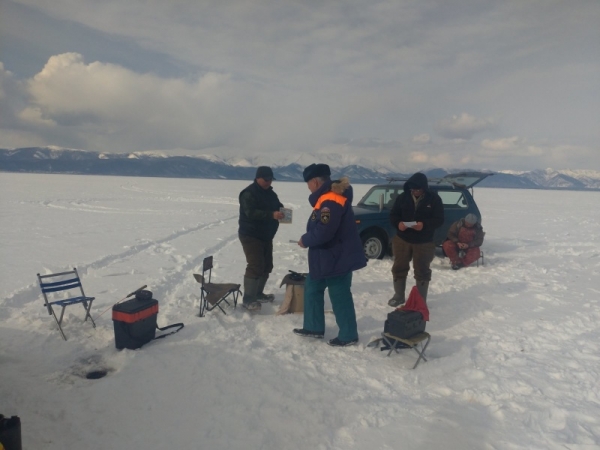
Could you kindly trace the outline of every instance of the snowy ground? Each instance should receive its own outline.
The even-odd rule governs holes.
[[[300,237],[310,210],[304,183],[273,183],[283,203],[294,210],[294,224],[281,226],[275,241],[275,269],[266,290],[276,294],[276,301],[254,317],[240,309],[197,317],[199,289],[191,273],[199,271],[204,256],[215,255],[214,281],[241,281],[245,262],[237,236],[238,192],[249,182],[0,173],[0,414],[21,416],[23,449],[245,449],[600,449],[600,226],[600,193],[532,190],[475,189],[475,197],[483,214],[485,265],[452,272],[446,259],[435,258],[429,300],[431,310],[429,361],[412,370],[417,354],[408,351],[388,358],[377,349],[366,348],[367,342],[382,331],[392,290],[390,258],[372,262],[354,276],[353,288],[361,343],[357,347],[338,349],[293,335],[291,329],[302,325],[302,315],[274,316],[285,290],[278,285],[288,270],[306,271],[306,252],[288,241]],[[184,321],[183,331],[136,350],[116,351],[110,310],[97,319],[97,329],[83,322],[79,307],[68,307],[64,327],[69,341],[64,342],[43,305],[35,274],[66,270],[74,265],[80,270],[87,294],[95,296],[94,318],[140,285],[147,284],[160,303],[159,326]],[[86,380],[83,374],[99,368],[109,369],[107,378]],[[327,340],[338,334],[333,315],[327,315]],[[357,199],[370,187],[355,185]]]

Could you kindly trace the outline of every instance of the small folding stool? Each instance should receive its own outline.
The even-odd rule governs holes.
[[[422,332],[408,338],[400,338],[387,333],[382,333],[381,338],[376,341],[383,341],[384,345],[383,350],[389,348],[388,357],[395,351],[399,353],[401,349],[413,348],[419,356],[413,368],[414,370],[422,359],[427,362],[425,355],[426,348],[429,344],[431,337],[429,333],[425,332]]]
[[[223,302],[230,306],[229,300],[233,301],[234,308],[236,308],[239,295],[241,295],[241,284],[229,283],[215,283],[211,282],[212,271],[213,267],[213,256],[207,256],[203,261],[202,275],[194,273],[193,275],[196,281],[200,284],[201,294],[199,310],[199,317],[204,317],[205,311],[211,311],[217,307],[226,315],[225,311],[220,304]],[[208,271],[208,277],[206,274]]]

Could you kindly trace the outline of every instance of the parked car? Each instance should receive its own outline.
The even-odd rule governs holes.
[[[391,224],[389,219],[390,211],[397,196],[403,192],[403,186],[407,179],[390,179],[390,183],[377,185],[371,188],[353,208],[356,221],[363,245],[365,254],[368,259],[381,259],[387,254],[391,254],[391,243],[396,231]],[[473,187],[482,180],[494,174],[478,172],[465,172],[447,175],[442,178],[428,180],[430,190],[436,191],[442,199],[445,217],[444,224],[434,232],[434,243],[440,247],[446,237],[451,224],[471,213],[475,214],[481,221],[481,215],[473,196]]]

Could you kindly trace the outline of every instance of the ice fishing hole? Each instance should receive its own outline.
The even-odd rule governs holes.
[[[94,380],[102,378],[106,376],[107,374],[107,370],[101,369],[99,370],[95,370],[91,371],[86,374],[86,379]]]

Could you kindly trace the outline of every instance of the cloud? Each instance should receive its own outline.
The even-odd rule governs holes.
[[[402,158],[408,162],[412,151],[425,152],[427,163],[494,164],[502,168],[535,163],[545,166],[550,154],[544,145],[568,145],[578,148],[597,148],[600,136],[595,119],[600,113],[597,52],[600,10],[592,1],[573,7],[557,1],[548,8],[543,0],[450,5],[442,0],[355,2],[303,2],[269,0],[210,2],[142,0],[119,1],[73,0],[12,0],[4,10],[6,27],[0,27],[4,64],[23,78],[10,81],[17,91],[4,90],[11,106],[6,114],[3,101],[0,145],[6,145],[6,135],[20,132],[48,144],[102,151],[185,150],[228,149],[246,157],[267,152],[316,152],[343,141],[345,150]],[[509,136],[521,136],[531,145],[501,141]],[[600,157],[592,152],[586,166],[600,167]],[[520,150],[538,157],[537,161],[518,155]]]
[[[413,136],[412,141],[413,143],[420,144],[427,144],[431,143],[431,138],[429,134],[418,134],[420,135]]]
[[[54,133],[74,133],[83,148],[102,150],[114,150],[119,144],[130,150],[177,147],[200,148],[228,140],[233,145],[239,133],[248,133],[256,123],[246,107],[253,102],[253,92],[233,81],[229,75],[210,72],[191,80],[179,78],[163,78],[150,74],[140,74],[117,65],[98,62],[85,63],[81,54],[67,53],[50,57],[43,69],[26,83],[27,103],[17,115],[23,125],[42,134],[50,130]]]
[[[515,137],[496,139],[495,140],[489,139],[484,139],[481,143],[482,148],[486,151],[493,153],[502,153],[511,152],[516,150],[520,148],[524,141],[520,138],[515,136]]]
[[[40,72],[22,84],[21,109],[13,115],[20,125],[48,139],[48,144],[102,151],[184,148],[195,149],[226,147],[244,152],[297,151],[311,151],[335,141],[335,132],[343,122],[364,112],[354,96],[344,93],[325,95],[319,90],[309,93],[247,81],[226,73],[206,72],[196,77],[167,78],[148,73],[141,74],[119,65],[96,61],[87,64],[81,54],[70,52],[50,57]]]
[[[335,133],[342,123],[364,114],[367,102],[357,101],[357,96],[344,92],[326,95],[319,90],[308,92],[247,81],[226,73],[206,72],[196,77],[168,78],[148,73],[141,74],[119,65],[96,61],[87,64],[81,54],[71,52],[51,56],[40,72],[23,83],[22,108],[14,115],[22,126],[47,139],[49,144],[103,151],[134,151],[177,148],[199,149],[223,147],[245,152],[296,151],[314,151],[335,141]],[[392,141],[373,140],[390,146]]]
[[[540,157],[544,155],[549,148],[539,144],[529,144],[527,140],[516,136],[508,138],[493,139],[484,139],[481,143],[481,154],[491,156],[506,156],[535,157]]]
[[[502,158],[518,158],[522,166],[526,168],[555,167],[553,168],[585,167],[584,161],[594,160],[600,152],[600,150],[589,147],[559,144],[560,145],[551,144],[544,142],[531,142],[527,139],[516,137],[504,138],[492,140],[486,139],[481,142],[481,147],[479,151],[472,160],[480,162],[487,161],[492,161],[496,164]]]
[[[426,152],[416,151],[414,152],[410,152],[407,159],[408,165],[413,170],[420,170],[433,167],[437,168],[441,167],[446,168],[452,168],[457,167],[456,155],[448,152],[439,151],[435,152]]]
[[[466,113],[462,113],[461,115],[455,115],[448,119],[444,119],[437,123],[435,127],[437,132],[444,137],[452,139],[461,139],[468,140],[472,138],[475,134],[493,129],[495,126],[495,121],[492,119],[480,119]]]
[[[2,127],[16,126],[18,122],[15,118],[18,113],[18,111],[24,107],[26,103],[26,91],[22,83],[14,77],[14,76],[10,71],[6,70],[2,62],[0,62],[0,109],[2,112],[2,120],[0,123]]]
[[[181,112],[199,114],[204,110],[218,110],[221,98],[227,95],[231,87],[228,76],[214,73],[210,73],[190,82],[180,79],[162,79],[156,76],[147,74],[139,74],[119,66],[97,62],[85,64],[81,55],[74,53],[67,53],[51,57],[41,72],[28,82],[28,89],[34,104],[40,107],[46,117],[66,126],[91,123],[133,121],[149,122],[158,117],[169,122],[172,113],[177,112],[176,116],[181,118]]]

